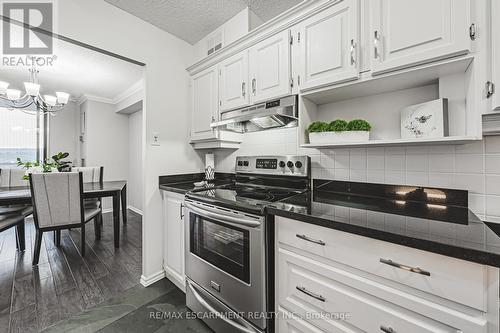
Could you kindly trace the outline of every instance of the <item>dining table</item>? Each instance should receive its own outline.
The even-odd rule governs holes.
[[[122,215],[123,223],[127,224],[127,193],[127,182],[119,180],[120,181],[108,181],[83,183],[83,199],[98,199],[107,197],[111,197],[112,201],[114,241],[115,248],[119,248],[120,228],[120,199],[122,206]],[[29,186],[13,186],[9,187],[0,187],[0,206],[14,205],[19,204],[32,204],[31,192]]]

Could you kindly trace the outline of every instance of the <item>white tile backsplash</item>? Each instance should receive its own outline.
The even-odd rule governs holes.
[[[312,177],[317,178],[379,183],[403,184],[436,187],[464,189],[469,191],[469,207],[477,214],[493,222],[500,222],[500,136],[487,137],[481,142],[464,145],[447,145],[392,147],[383,148],[379,147],[344,149],[311,149],[297,147],[297,128],[290,128],[246,134],[240,149],[233,151],[216,151],[216,170],[222,172],[234,172],[235,157],[241,155],[285,154],[310,155],[312,163]],[[344,216],[350,212],[340,211],[335,213]],[[420,230],[413,220],[414,230]]]
[[[409,171],[414,171],[427,172],[429,168],[429,159],[427,154],[407,154],[406,157],[406,170]]]
[[[394,155],[390,154],[386,154],[385,157],[385,169],[388,170],[405,170],[406,162],[406,156],[403,154]]]
[[[454,155],[452,154],[429,154],[429,172],[454,172]]]
[[[488,174],[500,174],[500,154],[496,155],[485,155],[485,172]]]
[[[455,154],[455,171],[461,173],[484,173],[484,154]]]

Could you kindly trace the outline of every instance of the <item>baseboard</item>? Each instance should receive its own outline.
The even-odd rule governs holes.
[[[166,278],[170,280],[173,283],[180,289],[185,293],[186,292],[186,288],[185,277],[181,276],[176,272],[169,268],[168,266],[164,265],[164,269]]]
[[[142,216],[143,215],[143,211],[130,205],[127,208],[132,211]]]
[[[161,270],[156,273],[151,275],[147,277],[143,275],[141,276],[140,283],[145,287],[147,287],[162,279],[166,277],[165,271],[163,270]]]
[[[142,216],[143,214],[142,210],[140,210],[132,206],[129,206],[126,208]],[[102,212],[103,214],[108,213],[112,213],[113,211],[113,209],[111,208],[106,208],[102,210]],[[121,212],[121,209],[120,210]]]

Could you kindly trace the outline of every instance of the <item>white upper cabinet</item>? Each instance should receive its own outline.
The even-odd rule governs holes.
[[[372,0],[370,4],[370,20],[371,24],[369,53],[371,51],[371,66],[372,74],[381,73],[427,62],[438,59],[468,53],[471,48],[471,39],[469,33],[471,22],[470,18],[471,8],[470,0]]]
[[[285,96],[291,94],[290,41],[290,32],[286,30],[259,43],[250,49],[250,79],[251,99],[253,103],[261,102],[271,98],[275,98]]]
[[[217,136],[216,130],[210,127],[210,124],[214,121],[218,120],[218,75],[217,66],[213,66],[193,76],[191,80],[192,92],[192,118],[191,139],[192,141],[212,139]]]
[[[297,40],[300,45],[301,51],[300,59],[301,61],[300,90],[304,90],[355,79],[359,77],[358,57],[359,51],[359,0],[343,0],[337,4],[304,21],[300,24],[299,33]]]
[[[250,100],[249,98],[248,77],[248,51],[246,50],[223,61],[219,65],[219,89],[220,111],[224,111],[248,105]]]
[[[500,1],[496,0],[492,2],[491,18],[492,26],[492,46],[493,50],[492,61],[493,76],[492,81],[494,85],[498,88],[500,83],[500,21],[498,15],[500,12]],[[500,93],[497,92],[492,95],[493,106],[492,104],[494,110],[500,111]]]

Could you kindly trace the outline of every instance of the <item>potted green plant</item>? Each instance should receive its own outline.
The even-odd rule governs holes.
[[[371,128],[371,126],[366,120],[356,119],[349,122],[341,119],[337,119],[329,123],[319,121],[311,123],[308,128],[309,138],[309,142],[313,144],[324,144],[347,143],[351,142],[355,143],[360,142],[365,142],[369,140],[369,135]]]
[[[28,181],[29,173],[43,173],[62,172],[66,172],[70,171],[71,167],[71,162],[63,161],[63,159],[68,157],[70,153],[64,153],[60,152],[52,157],[52,161],[47,160],[44,162],[24,162],[18,156],[17,161],[18,168],[19,167],[26,169],[23,179]]]

